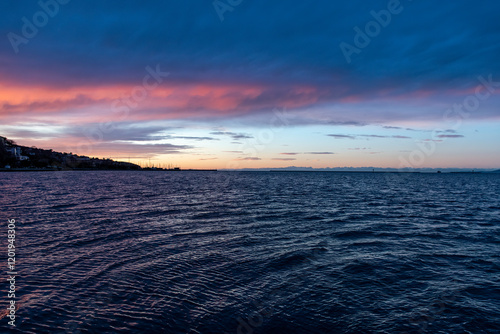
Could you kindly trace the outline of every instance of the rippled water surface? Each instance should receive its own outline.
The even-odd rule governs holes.
[[[7,217],[17,221],[18,271],[16,332],[33,333],[361,333],[500,333],[500,174],[410,174],[286,172],[97,172],[1,173],[0,178],[2,268],[6,262]],[[6,317],[0,320],[0,332],[8,332]],[[1,294],[6,297],[7,285],[2,278]],[[2,309],[7,305],[3,296]]]

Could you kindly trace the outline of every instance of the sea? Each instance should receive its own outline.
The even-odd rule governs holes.
[[[500,333],[500,173],[373,173],[333,172],[61,171],[45,172],[0,173],[1,226],[0,231],[0,333],[217,333]],[[14,221],[15,244],[15,297],[9,298],[8,235],[8,221]],[[14,327],[7,307],[12,300],[16,303]]]

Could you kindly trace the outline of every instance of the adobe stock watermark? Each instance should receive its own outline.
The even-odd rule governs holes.
[[[272,143],[275,139],[276,134],[283,130],[286,127],[290,125],[290,116],[285,106],[282,111],[277,108],[273,108],[273,117],[269,120],[268,127],[260,130],[259,131],[256,138],[246,138],[245,142],[241,143],[238,149],[242,154],[246,156],[246,160],[250,160],[253,158],[258,159],[257,156],[260,151],[263,151],[266,146]],[[237,161],[231,161],[226,164],[226,169],[235,170],[239,168],[241,159]]]
[[[16,267],[16,223],[15,219],[8,219],[7,224],[8,229],[7,244],[7,265],[8,269],[7,274],[8,276],[7,281],[9,285],[9,289],[7,295],[9,301],[7,309],[7,317],[11,320],[7,323],[11,326],[15,328],[16,314],[17,309],[16,304],[16,278],[17,274]]]
[[[129,95],[121,95],[123,96],[111,102],[111,113],[118,118],[113,121],[101,122],[95,127],[88,128],[83,132],[87,140],[76,147],[76,150],[81,154],[89,156],[92,152],[92,146],[103,142],[105,135],[114,131],[117,123],[125,121],[129,116],[131,111],[139,106],[141,102],[144,102],[150,94],[150,92],[158,87],[170,73],[161,71],[159,63],[154,70],[151,66],[147,66],[144,70],[148,73],[143,77],[142,84],[134,86],[131,90]],[[67,150],[71,150],[68,146]]]
[[[374,10],[370,10],[370,15],[375,19],[368,22],[364,25],[364,32],[359,26],[355,26],[353,29],[356,34],[353,39],[353,45],[342,41],[339,46],[348,64],[352,62],[352,54],[358,54],[371,43],[372,39],[376,37],[381,33],[382,29],[387,27],[391,23],[393,15],[398,15],[402,12],[404,8],[399,0],[389,0],[387,4],[387,9],[383,9],[377,12]],[[413,0],[406,0],[409,1]]]
[[[270,144],[275,140],[275,135],[282,130],[284,127],[289,126],[290,122],[289,119],[290,117],[285,107],[282,111],[274,107],[273,112],[273,116],[269,122],[269,127],[265,129],[260,129],[258,133],[256,138],[252,139],[246,139],[245,141],[239,148],[243,153],[244,155],[253,156],[257,156],[259,151],[263,151],[265,147]]]
[[[259,151],[262,151],[265,147],[273,142],[277,133],[281,132],[285,128],[290,125],[290,115],[285,107],[281,110],[275,107],[273,110],[273,114],[268,124],[268,127],[261,129],[257,135],[257,137],[252,139],[246,138],[244,143],[241,143],[237,150],[243,153],[241,154],[247,156],[242,159],[233,160],[226,163],[225,169],[233,172],[225,174],[224,178],[220,185],[222,187],[228,187],[230,182],[234,179],[235,174],[241,173],[238,169],[242,168],[242,162],[249,160],[261,160],[257,156]]]
[[[212,4],[221,22],[225,21],[224,20],[224,13],[229,12],[227,11],[232,12],[236,6],[240,5],[243,1],[244,0],[214,0]]]
[[[106,296],[102,297],[96,297],[96,299],[89,299],[87,306],[81,306],[76,314],[71,321],[66,324],[66,333],[79,334],[84,330],[86,334],[90,330],[91,330],[96,321],[96,316],[99,310],[103,308],[103,306],[111,302],[113,296],[110,292]]]
[[[466,96],[461,103],[454,103],[453,106],[445,110],[443,117],[443,122],[451,123],[448,129],[455,131],[461,127],[463,120],[469,118],[471,113],[478,110],[482,102],[488,99],[491,95],[495,94],[500,86],[500,81],[494,82],[491,74],[486,78],[480,76],[477,78],[481,85],[476,86],[473,94]],[[431,139],[427,141],[417,143],[417,148],[410,153],[407,158],[399,156],[400,163],[399,168],[412,168],[421,167],[424,163],[427,157],[435,153],[438,143],[444,142],[448,136],[441,134],[446,130],[440,129],[434,129],[431,135]]]
[[[238,324],[236,330],[236,334],[252,334],[262,326],[266,320],[269,320],[275,313],[274,307],[271,305],[287,296],[287,292],[283,291],[283,287],[288,288],[292,286],[306,286],[309,282],[301,276],[296,276],[291,279],[283,279],[282,281],[278,282],[281,287],[276,288],[267,293],[264,300],[258,301],[254,300],[251,302],[253,306],[251,313],[244,317],[239,316],[236,320]],[[322,263],[316,259],[327,251],[329,245],[327,241],[323,240],[313,249],[311,253],[305,256],[304,261],[318,270]],[[294,292],[298,292],[295,289]]]
[[[440,294],[438,298],[432,301],[430,305],[426,309],[419,312],[414,312],[409,320],[410,324],[418,327],[417,333],[426,333],[430,324],[431,324],[443,314],[448,308],[452,307],[454,302],[458,300],[459,296],[456,291],[451,291]],[[405,331],[400,334],[410,334],[409,332]],[[453,282],[457,282],[454,278]]]
[[[13,32],[8,32],[7,37],[15,53],[19,53],[19,46],[22,44],[28,44],[30,40],[37,36],[39,29],[45,27],[48,23],[50,18],[55,17],[59,12],[61,4],[62,6],[70,2],[70,0],[41,0],[37,3],[41,9],[32,15],[31,20],[24,15],[21,20],[23,24],[19,35]]]

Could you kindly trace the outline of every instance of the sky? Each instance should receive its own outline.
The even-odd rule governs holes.
[[[0,135],[13,139],[19,144],[96,157],[104,157],[146,165],[228,169],[296,166],[322,168],[329,167],[500,168],[500,19],[500,3],[458,0],[437,2],[428,0],[350,1],[271,1],[253,0],[131,1],[93,1],[63,0],[11,1],[0,2]]]

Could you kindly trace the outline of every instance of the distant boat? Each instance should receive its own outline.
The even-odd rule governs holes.
[[[441,173],[440,169],[439,171],[438,169],[437,173]]]

